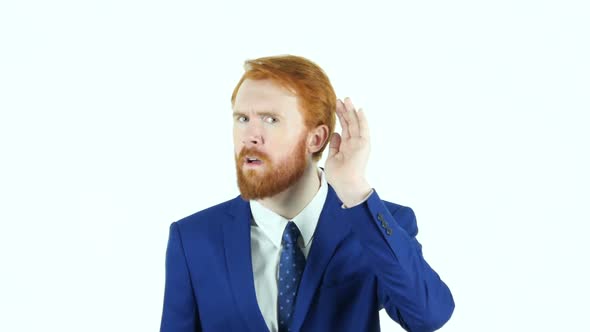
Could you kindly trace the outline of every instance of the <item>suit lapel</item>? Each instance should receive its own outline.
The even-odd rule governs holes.
[[[315,231],[313,240],[297,295],[294,315],[291,327],[291,331],[299,331],[303,323],[323,275],[325,269],[335,250],[338,245],[350,231],[351,226],[348,220],[345,220],[341,203],[331,186],[329,186],[327,197]]]
[[[252,332],[265,331],[269,331],[260,310],[256,298],[252,266],[250,236],[250,219],[251,213],[249,203],[238,197],[232,202],[231,212],[233,219],[225,223],[223,228],[225,252],[230,281],[235,301],[244,320]]]

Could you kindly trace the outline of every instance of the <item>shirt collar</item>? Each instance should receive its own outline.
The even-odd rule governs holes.
[[[291,220],[296,224],[300,231],[304,247],[309,245],[316,227],[328,193],[328,185],[325,178],[325,174],[322,168],[318,168],[320,179],[320,188],[314,197],[302,211]],[[289,220],[281,216],[269,209],[265,207],[257,201],[253,200],[250,203],[252,214],[252,225],[259,227],[262,231],[273,243],[278,248],[280,248],[283,232]]]

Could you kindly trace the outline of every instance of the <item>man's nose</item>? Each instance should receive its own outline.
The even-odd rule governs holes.
[[[246,131],[245,134],[244,138],[242,142],[247,147],[255,147],[264,144],[264,139],[261,131],[259,127],[255,125],[250,125]]]
[[[263,139],[262,136],[258,136],[248,136],[243,142],[246,147],[254,147],[259,146],[263,143]]]

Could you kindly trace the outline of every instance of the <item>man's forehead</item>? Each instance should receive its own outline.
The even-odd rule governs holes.
[[[267,113],[287,115],[288,113],[298,112],[298,103],[294,102],[280,102],[269,100],[261,99],[263,100],[244,101],[240,102],[236,101],[232,108],[235,113],[242,113],[246,114],[255,113]]]
[[[272,113],[282,115],[286,115],[298,110],[299,103],[297,96],[287,91],[283,88],[267,80],[256,81],[246,79],[239,89],[233,107],[234,113]]]
[[[255,112],[259,113],[260,112],[280,112],[280,109],[278,108],[270,108],[250,107],[235,107],[232,109],[236,112],[248,113]]]
[[[275,105],[290,104],[297,103],[297,96],[284,88],[270,82],[245,80],[237,91],[235,103],[239,105],[250,106],[250,104],[256,104],[256,106],[261,107],[271,108]]]

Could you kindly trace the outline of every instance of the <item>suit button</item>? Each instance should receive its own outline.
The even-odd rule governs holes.
[[[389,227],[386,231],[387,235],[391,235],[392,233],[392,231]]]
[[[388,227],[388,223],[385,221],[384,220],[381,224],[382,227],[387,229]]]
[[[381,213],[379,213],[378,212],[377,217],[378,220],[383,222],[384,221],[383,217]]]

